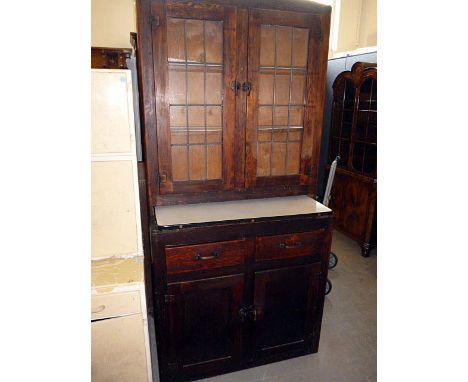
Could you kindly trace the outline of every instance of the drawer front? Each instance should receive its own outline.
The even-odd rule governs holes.
[[[303,256],[312,256],[319,259],[325,233],[325,229],[321,229],[316,231],[310,232],[287,234],[283,235],[265,236],[257,237],[256,241],[257,249],[255,257],[256,261],[275,260]]]
[[[252,241],[242,240],[230,241],[174,247],[166,248],[166,263],[168,275],[196,271],[232,266],[240,265],[244,264],[244,259],[253,249]]]

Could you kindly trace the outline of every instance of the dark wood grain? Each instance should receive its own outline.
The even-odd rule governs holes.
[[[264,271],[255,273],[255,287],[254,304],[257,313],[254,336],[254,358],[259,359],[267,359],[275,354],[286,354],[292,350],[299,349],[307,349],[311,347],[313,340],[314,311],[318,308],[318,300],[320,281],[320,263],[301,266]]]
[[[245,259],[253,249],[253,241],[238,240],[236,241],[219,242],[213,243],[192,245],[186,246],[170,247],[166,248],[166,265],[168,275],[180,273],[233,266],[243,264]]]
[[[158,151],[156,131],[157,127],[155,108],[155,102],[153,62],[153,50],[151,25],[153,20],[151,12],[151,0],[138,0],[136,3],[138,35],[138,61],[139,92],[141,96],[140,101],[141,103],[140,108],[143,112],[140,113],[143,136],[143,147],[145,154],[145,160],[147,191],[148,209],[150,216],[154,216],[154,209],[152,208],[156,203],[156,197],[158,193],[158,178],[159,174],[158,167]]]
[[[322,242],[324,240],[325,230],[323,229],[312,232],[296,233],[292,234],[268,236],[261,236],[256,238],[256,261],[272,260],[277,259],[291,258],[301,256],[310,256],[319,259],[320,257]]]
[[[167,304],[166,327],[171,339],[171,352],[169,356],[170,369],[168,373],[171,381],[193,379],[214,372],[220,372],[240,362],[242,348],[241,335],[242,328],[239,312],[243,304],[244,274],[226,276],[169,284],[167,290],[170,300]]]
[[[95,47],[91,47],[91,67],[98,69],[127,69],[126,59],[131,57],[132,50],[127,48],[117,48]]]
[[[152,268],[155,288],[154,297],[160,301],[160,313],[156,327],[160,330],[158,349],[160,373],[162,382],[202,378],[310,353],[318,350],[325,284],[331,240],[331,212],[322,215],[270,218],[254,222],[222,222],[172,229],[159,229],[154,225],[151,234],[152,238],[153,262]],[[217,359],[212,355],[224,353],[215,345],[209,350],[214,353],[202,356],[207,364],[190,361],[197,354],[184,353],[180,327],[193,321],[188,315],[194,308],[175,308],[177,301],[183,301],[187,293],[194,293],[191,298],[200,298],[200,309],[205,306],[204,299],[210,300],[210,290],[219,290],[210,280],[242,274],[243,283],[241,308],[245,308],[243,322],[239,323],[236,341],[242,344],[240,357],[224,358],[223,354]],[[177,248],[183,255],[183,246],[212,249],[233,241],[249,243],[242,251],[244,257],[241,264],[207,268],[172,274],[165,265],[172,249]],[[299,313],[286,323],[290,328],[284,331],[273,330],[279,318],[275,316],[269,321],[261,321],[261,310],[254,313],[256,306],[254,297],[260,288],[257,284],[258,274],[265,274],[264,279],[276,280],[277,287],[284,285],[288,292],[303,296],[295,300]],[[266,261],[255,261],[261,246],[252,247],[259,237],[273,237],[286,234],[288,238],[295,237],[321,238],[313,243],[315,256],[302,256],[277,258]],[[208,310],[205,319],[217,327],[221,316],[228,317],[234,313],[226,307],[228,302],[221,298],[218,312],[212,316]],[[192,285],[198,281],[205,287],[203,294],[189,288],[185,292],[175,289],[174,285]],[[267,331],[271,330],[269,341],[276,344],[272,347],[264,344]],[[264,304],[275,304],[268,294],[264,294]],[[308,317],[306,326],[301,325],[304,314]],[[176,296],[169,302],[165,301],[167,295]],[[303,291],[308,291],[305,306]],[[258,337],[260,327],[264,327],[262,336]],[[296,340],[301,335],[304,341]],[[256,313],[258,321],[253,320]]]

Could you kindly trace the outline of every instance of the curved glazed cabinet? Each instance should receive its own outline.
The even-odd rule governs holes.
[[[333,86],[333,101],[328,160],[330,164],[338,154],[341,159],[337,168],[330,202],[330,206],[334,211],[336,228],[349,235],[360,243],[363,256],[368,256],[370,249],[376,242],[377,147],[377,69],[376,64],[358,62],[353,65],[352,70],[341,73],[335,80]]]

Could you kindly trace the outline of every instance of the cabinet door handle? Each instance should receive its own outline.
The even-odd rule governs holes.
[[[237,81],[233,81],[231,84],[231,88],[234,92],[234,93],[238,94],[237,93],[241,88],[241,84]]]
[[[297,242],[293,244],[289,245],[285,243],[280,243],[279,246],[280,248],[285,249],[290,249],[299,248],[303,246],[303,242],[297,241],[299,242]]]
[[[198,254],[194,256],[194,260],[200,261],[216,259],[220,257],[221,255],[218,253],[212,253],[214,254],[204,256],[200,254]]]
[[[242,85],[242,90],[248,94],[246,95],[249,95],[251,90],[252,86],[250,82],[244,82]]]

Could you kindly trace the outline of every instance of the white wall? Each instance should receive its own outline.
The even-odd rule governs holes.
[[[334,3],[340,2],[339,6],[340,10],[338,30],[338,36],[336,49],[330,52],[329,57],[336,57],[339,52],[352,52],[362,48],[373,47],[377,45],[377,0],[335,0]]]
[[[340,14],[338,20],[338,33],[336,50],[330,52],[329,56],[334,57],[339,52],[351,52],[357,49],[369,47],[377,45],[377,0],[320,0],[321,3],[328,4],[336,7],[339,1]],[[130,48],[129,33],[136,32],[136,19],[135,0],[92,0],[92,37],[91,46],[100,47],[111,47]]]
[[[92,0],[91,7],[91,46],[96,47],[131,48],[130,39],[130,32],[137,32],[136,21],[135,0]]]

